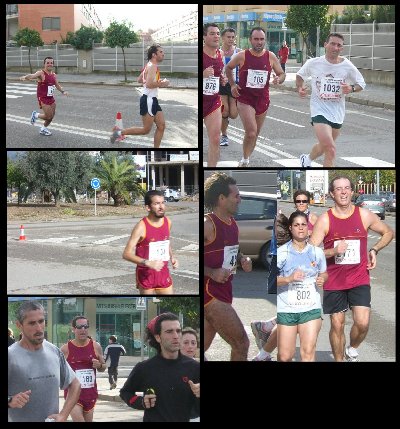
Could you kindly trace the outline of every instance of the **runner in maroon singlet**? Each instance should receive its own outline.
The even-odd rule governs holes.
[[[72,321],[72,327],[75,338],[62,346],[61,350],[72,369],[74,370],[81,385],[81,391],[79,399],[70,414],[74,422],[93,422],[93,417],[94,409],[98,395],[96,379],[96,370],[104,372],[107,366],[104,360],[102,349],[99,343],[95,342],[88,336],[89,322],[85,316],[76,316]],[[67,389],[64,393],[64,398],[67,398]]]
[[[217,24],[211,23],[203,25],[203,37],[204,41],[203,52],[203,118],[207,131],[209,142],[207,167],[216,167],[220,154],[219,141],[220,143],[220,131],[222,122],[221,109],[221,99],[219,93],[219,89],[220,85],[225,85],[227,81],[222,72],[224,66],[219,49],[219,45],[220,33]]]
[[[54,61],[52,57],[46,57],[44,60],[44,69],[40,70],[33,74],[29,74],[21,77],[20,81],[37,79],[37,96],[40,110],[41,108],[44,113],[40,115],[37,111],[33,111],[31,115],[31,123],[33,126],[37,119],[39,118],[44,120],[44,126],[41,127],[40,134],[43,135],[48,136],[52,135],[51,131],[47,128],[52,121],[55,115],[56,105],[54,97],[54,91],[56,87],[63,95],[68,96],[68,92],[63,90],[59,83],[58,83],[56,74],[52,70],[54,65]]]
[[[251,260],[239,253],[238,228],[233,216],[236,212],[241,200],[238,188],[234,179],[224,173],[216,172],[206,179],[204,187],[205,191],[204,205],[212,212],[205,215],[204,220],[204,303],[204,320],[205,342],[204,351],[208,350],[217,332],[231,347],[231,360],[240,361],[246,361],[249,345],[249,340],[242,323],[232,305],[232,280],[236,270],[237,260],[245,272],[251,271],[252,267]]]
[[[249,40],[252,47],[240,52],[232,58],[225,68],[226,73],[231,89],[232,94],[237,100],[238,111],[244,127],[245,133],[243,144],[243,158],[239,163],[239,167],[245,167],[249,165],[249,158],[255,148],[257,139],[263,125],[267,112],[270,101],[269,98],[269,81],[272,70],[277,74],[273,78],[272,84],[282,84],[285,79],[285,74],[281,67],[277,58],[273,52],[264,49],[265,43],[265,31],[260,27],[254,27],[250,33]],[[234,82],[233,70],[239,65],[239,83]]]
[[[170,236],[171,222],[165,215],[164,195],[162,191],[150,190],[145,195],[145,205],[148,212],[148,216],[140,220],[133,230],[123,253],[123,258],[137,264],[136,273],[137,287],[142,295],[159,294],[173,294],[173,282],[168,269],[168,262],[170,259],[173,269],[178,268],[178,261],[172,256],[172,248],[170,242]]]
[[[324,251],[327,261],[328,280],[324,283],[323,309],[325,314],[330,314],[331,326],[329,337],[335,361],[343,361],[344,357],[351,362],[359,361],[357,349],[365,338],[369,328],[369,323],[371,302],[370,279],[369,271],[376,266],[378,252],[389,244],[393,238],[393,232],[391,228],[379,219],[377,215],[365,208],[354,206],[351,201],[354,191],[354,187],[349,178],[344,176],[337,176],[330,182],[329,190],[335,204],[333,208],[319,217],[315,225],[309,242],[317,247],[324,242]],[[353,323],[350,333],[350,344],[345,350],[345,313],[350,307],[352,311]],[[368,229],[381,235],[380,240],[367,251]]]

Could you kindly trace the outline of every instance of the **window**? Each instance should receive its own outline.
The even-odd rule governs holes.
[[[42,18],[42,29],[45,30],[60,30],[60,18],[58,17],[44,17],[46,18]]]

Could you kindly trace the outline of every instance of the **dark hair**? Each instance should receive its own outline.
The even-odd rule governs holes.
[[[166,320],[171,321],[179,321],[179,320],[178,316],[172,313],[168,312],[167,313],[163,313],[159,315],[154,325],[154,327],[153,332],[150,331],[148,327],[147,326],[145,331],[146,337],[146,341],[148,341],[150,346],[156,349],[158,353],[161,353],[161,346],[159,342],[155,339],[155,335],[160,335],[161,333],[161,326],[162,322]]]
[[[13,332],[11,328],[8,328],[8,337],[14,337],[14,336]]]
[[[26,314],[31,311],[41,310],[44,314],[44,308],[39,302],[35,301],[26,301],[18,308],[16,316],[17,320],[22,324],[23,324],[23,320],[26,318]]]
[[[289,221],[287,217],[283,214],[282,213],[278,213],[276,218],[275,233],[278,246],[284,244],[290,240],[291,236],[289,228]]]
[[[89,320],[83,315],[78,315],[73,318],[71,323],[72,327],[76,328],[76,321],[80,319],[84,319],[87,320],[87,324],[89,325]]]
[[[190,327],[187,327],[182,330],[182,337],[186,334],[190,334],[195,336],[197,344],[198,346],[199,342],[199,338],[196,330]]]
[[[333,192],[334,188],[334,181],[341,179],[347,179],[350,183],[352,192],[353,190],[354,192],[354,186],[351,180],[348,176],[343,175],[339,175],[334,177],[329,184],[329,192]]]
[[[225,28],[222,32],[221,35],[222,37],[225,33],[229,32],[232,32],[236,34],[236,30],[231,27],[227,27],[229,28]]]
[[[204,204],[206,208],[212,210],[217,204],[219,197],[222,193],[226,198],[230,193],[229,185],[236,185],[236,180],[229,176],[225,173],[221,172],[215,172],[209,177],[205,180],[204,187]]]
[[[161,45],[159,44],[153,44],[148,48],[147,55],[147,59],[150,60],[151,60],[154,53],[155,55],[160,47],[161,49]]]
[[[334,33],[331,33],[327,36],[326,43],[330,43],[329,42],[330,37],[336,37],[340,38],[344,43],[344,36],[341,34],[336,32],[332,32]]]
[[[110,340],[114,343],[118,342],[117,341],[117,337],[115,335],[111,335],[109,338],[109,340]]]
[[[309,203],[310,199],[311,196],[309,192],[305,190],[298,190],[294,193],[293,198],[295,203],[296,198],[300,195],[306,195]]]
[[[206,36],[208,32],[208,28],[211,27],[215,27],[219,29],[218,25],[215,23],[207,23],[203,25],[203,36]]]
[[[144,199],[145,205],[151,206],[152,198],[154,196],[164,196],[164,194],[162,191],[156,190],[151,190],[145,193]]]
[[[250,38],[252,37],[252,33],[255,31],[263,31],[265,36],[265,30],[261,27],[255,27],[251,29],[249,37]]]
[[[44,65],[46,61],[48,59],[52,59],[54,63],[54,58],[49,56],[47,57],[45,57],[43,63]]]

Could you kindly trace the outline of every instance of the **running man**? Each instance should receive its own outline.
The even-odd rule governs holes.
[[[145,68],[139,77],[139,81],[143,83],[143,94],[140,99],[140,114],[142,117],[143,127],[133,127],[120,130],[119,126],[113,128],[113,132],[110,138],[111,144],[125,135],[145,135],[149,134],[154,122],[156,125],[156,130],[154,136],[154,148],[159,148],[161,143],[165,128],[165,122],[164,115],[158,101],[158,88],[164,88],[169,86],[170,82],[166,79],[161,80],[158,66],[163,60],[165,55],[163,50],[159,44],[153,44],[147,51],[148,62]]]
[[[266,41],[264,28],[258,27],[254,27],[250,33],[249,40],[252,48],[239,52],[235,55],[226,66],[226,73],[231,89],[231,93],[237,100],[237,107],[245,132],[243,143],[243,157],[238,166],[243,167],[249,167],[249,159],[256,146],[257,139],[263,125],[266,116],[270,101],[269,94],[269,82],[272,69],[275,73],[275,77],[273,74],[273,84],[282,84],[286,76],[280,65],[278,60],[274,53],[264,49]],[[233,71],[239,65],[239,84],[235,82]]]
[[[300,159],[301,167],[311,167],[311,162],[324,154],[323,167],[333,167],[336,156],[336,141],[343,123],[345,114],[345,94],[362,91],[366,85],[363,77],[356,67],[347,59],[339,55],[343,50],[344,37],[338,33],[330,33],[324,43],[325,51],[325,56],[309,59],[296,74],[296,84],[299,95],[303,98],[308,94],[303,82],[308,78],[312,78],[311,86],[312,90],[310,101],[311,120],[318,142],[313,147],[310,154],[301,154]]]
[[[215,167],[220,157],[220,150],[219,146],[222,121],[221,112],[221,98],[219,94],[220,87],[226,84],[226,79],[222,74],[224,66],[219,48],[220,31],[216,23],[208,23],[203,26],[203,38],[204,42],[203,51],[203,118],[207,131],[209,143],[207,162],[207,167]]]
[[[103,358],[103,352],[100,344],[90,338],[88,334],[89,322],[85,316],[79,315],[72,320],[72,328],[75,338],[62,346],[60,350],[62,351],[67,361],[75,373],[81,384],[81,391],[78,401],[70,413],[71,417],[74,422],[92,422],[94,410],[98,396],[96,377],[96,369],[100,372],[104,372],[107,366]],[[64,397],[67,397],[67,389],[64,393]]]
[[[227,136],[227,130],[229,122],[229,118],[236,119],[238,115],[238,112],[235,98],[232,96],[230,84],[228,82],[225,86],[221,86],[219,94],[220,94],[223,107],[222,108],[222,122],[221,131],[220,146],[229,146],[229,140]],[[235,46],[236,31],[232,28],[225,28],[222,32],[221,36],[222,38],[222,45],[220,50],[224,66],[226,66],[233,56],[242,50]],[[234,80],[236,84],[238,83],[239,73],[239,68],[237,67],[233,70],[234,76]]]
[[[54,118],[56,109],[56,104],[54,96],[54,92],[56,88],[64,95],[68,96],[68,92],[63,90],[63,89],[59,84],[57,80],[57,75],[52,70],[54,66],[54,60],[51,56],[44,59],[44,68],[33,74],[29,74],[21,77],[20,80],[24,81],[37,79],[37,96],[40,110],[41,108],[44,113],[38,113],[37,111],[33,111],[31,115],[31,123],[33,126],[38,118],[43,119],[44,123],[39,132],[41,135],[48,136],[52,135],[52,132],[47,128]]]
[[[393,238],[393,230],[368,209],[355,206],[351,201],[354,191],[354,185],[347,176],[337,176],[330,182],[329,189],[330,194],[334,201],[334,206],[319,217],[314,227],[310,240],[311,244],[318,246],[323,242],[327,265],[328,280],[324,285],[323,308],[324,314],[330,314],[331,325],[329,337],[333,354],[335,361],[343,361],[344,357],[351,362],[359,361],[357,349],[365,338],[369,329],[371,301],[370,272],[376,265],[378,252],[388,245]],[[352,310],[353,323],[350,333],[350,345],[345,349],[346,340],[344,331],[346,310]],[[380,240],[367,251],[368,229],[381,235]]]
[[[173,282],[168,269],[168,262],[170,259],[173,269],[178,268],[178,261],[173,256],[170,241],[171,220],[165,216],[165,208],[164,195],[162,191],[152,190],[146,193],[144,199],[148,215],[140,220],[138,224],[134,227],[123,253],[123,258],[133,263],[137,264],[136,273],[137,287],[142,295],[161,294],[173,294]]]
[[[238,227],[233,217],[236,212],[241,201],[239,191],[233,178],[221,172],[215,172],[205,182],[204,205],[212,211],[204,216],[204,318],[205,344],[204,351],[208,350],[217,332],[231,347],[231,361],[246,361],[249,347],[249,340],[243,325],[232,305],[232,284],[233,276],[236,272],[237,260],[245,272],[249,272],[253,269],[251,259],[239,253]]]

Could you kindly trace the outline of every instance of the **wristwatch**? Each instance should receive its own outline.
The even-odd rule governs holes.
[[[146,259],[142,259],[141,264],[145,266],[148,260]]]
[[[368,252],[375,251],[376,255],[378,254],[378,250],[374,249],[376,248],[372,248],[368,250],[370,251]]]
[[[352,89],[353,94],[355,91],[355,85],[351,85]]]
[[[8,407],[10,407],[10,404],[13,398],[13,396],[8,396]]]

